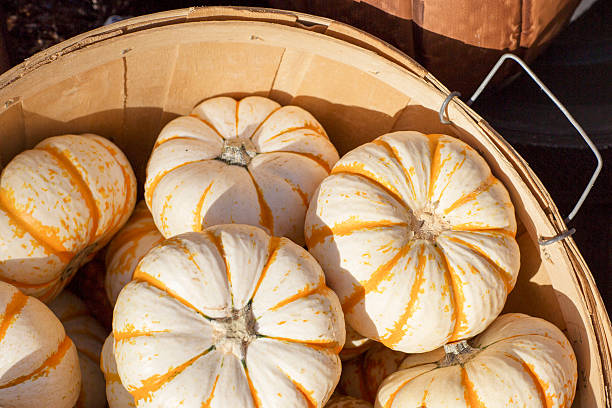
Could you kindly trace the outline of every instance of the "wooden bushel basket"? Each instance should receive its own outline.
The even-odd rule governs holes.
[[[80,35],[38,54],[0,76],[0,164],[5,165],[13,156],[50,136],[67,133],[98,133],[116,142],[130,158],[142,186],[147,159],[160,128],[172,118],[189,113],[192,107],[202,100],[217,95],[240,97],[252,94],[268,96],[283,104],[296,104],[310,111],[322,123],[341,154],[391,130],[413,129],[428,133],[445,133],[460,138],[478,150],[510,191],[519,223],[517,238],[521,249],[521,269],[518,282],[508,301],[506,311],[523,312],[550,320],[563,330],[571,341],[578,359],[579,381],[574,407],[603,408],[610,404],[612,328],[591,273],[571,237],[544,247],[537,240],[558,235],[567,228],[549,194],[522,158],[487,123],[456,97],[445,110],[451,125],[442,125],[437,114],[449,92],[441,83],[411,59],[377,39],[348,26],[326,19],[302,14],[256,9],[222,8],[192,8],[161,13],[127,20]]]

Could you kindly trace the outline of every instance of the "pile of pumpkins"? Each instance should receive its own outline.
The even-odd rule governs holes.
[[[339,157],[322,126],[303,108],[281,105],[264,97],[253,96],[238,100],[221,96],[201,102],[189,115],[172,120],[161,130],[148,163],[143,200],[136,205],[137,183],[127,158],[110,140],[94,135],[53,136],[17,156],[3,170],[0,182],[0,406],[5,407],[183,407],[385,407],[570,407],[576,390],[577,370],[574,352],[561,330],[545,320],[516,313],[499,315],[517,279],[520,259],[514,210],[508,192],[476,150],[451,136],[402,131],[383,135]],[[90,315],[80,299],[63,289],[76,272],[104,248],[106,269],[104,287],[114,310],[110,336]]]

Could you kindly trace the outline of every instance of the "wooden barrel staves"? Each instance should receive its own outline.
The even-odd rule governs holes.
[[[560,234],[566,227],[552,199],[525,161],[480,116],[455,97],[444,112],[452,124],[442,125],[437,112],[450,92],[431,74],[407,56],[374,37],[334,20],[297,13],[237,8],[190,8],[130,19],[80,35],[40,53],[0,76],[0,163],[5,166],[12,157],[50,135],[93,132],[113,140],[129,157],[142,187],[146,162],[160,128],[178,115],[187,115],[195,105],[207,98],[220,95],[239,97],[255,94],[269,97],[280,103],[297,105],[309,110],[325,128],[340,154],[392,130],[415,130],[425,133],[444,133],[459,138],[477,150],[508,189],[515,208],[518,222],[517,240],[521,251],[521,266],[517,286],[510,295],[505,312],[525,312],[549,320],[566,333],[577,355],[579,378],[575,406],[603,408],[610,401],[608,391],[612,381],[611,341],[612,331],[608,317],[590,271],[571,237],[544,247],[537,240]]]
[[[283,9],[289,9],[324,16],[347,23],[373,34],[395,46],[415,59],[453,91],[459,91],[469,97],[501,55],[505,52],[513,52],[529,62],[536,57],[568,22],[580,0],[561,0],[557,1],[537,0],[527,2],[514,0],[504,2],[494,1],[457,0],[452,2],[441,0],[270,0],[271,6]],[[517,71],[513,65],[496,76],[497,82]]]

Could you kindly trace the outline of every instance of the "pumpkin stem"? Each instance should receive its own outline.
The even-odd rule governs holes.
[[[223,149],[221,153],[216,159],[224,162],[230,165],[238,165],[243,167],[247,167],[251,160],[256,156],[257,152],[256,148],[251,140],[247,138],[233,138],[224,140]]]
[[[450,229],[450,224],[436,213],[435,208],[432,207],[414,211],[412,212],[411,229],[414,232],[413,239],[423,239],[432,242],[434,242],[441,233],[449,229]]]
[[[468,361],[474,357],[482,349],[471,347],[466,339],[461,341],[454,342],[444,345],[444,350],[446,354],[444,358],[436,363],[439,368],[446,367],[456,365],[464,365]]]
[[[256,338],[255,320],[251,308],[250,301],[245,307],[239,310],[232,309],[230,316],[211,320],[213,328],[213,343],[220,352],[227,353],[232,353],[242,360],[246,357],[246,350],[250,342]]]

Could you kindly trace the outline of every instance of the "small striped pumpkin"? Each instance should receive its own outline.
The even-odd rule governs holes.
[[[378,388],[386,377],[398,370],[399,366],[406,357],[405,353],[392,350],[379,343],[375,343],[367,352],[355,358],[342,363],[342,372],[339,384],[337,390],[346,395],[373,403],[375,399]]]
[[[111,142],[99,136],[88,134],[84,135],[66,135],[46,138],[33,149],[22,152],[6,165],[0,177],[0,280],[13,284],[27,294],[37,297],[46,302],[55,297],[70,280],[78,268],[92,257],[94,252],[102,248],[127,220],[134,207],[136,195],[136,181],[131,166],[121,151]]]
[[[46,407],[61,408],[73,408],[78,398],[81,385],[81,376],[77,351],[71,340],[66,334],[63,326],[51,310],[37,299],[25,295],[12,285],[0,281],[0,407],[16,408]]]
[[[195,107],[190,115],[177,118],[166,125],[158,137],[147,167],[145,198],[160,231],[167,238],[187,231],[200,231],[208,226],[230,223],[239,223],[259,226],[272,235],[287,237],[300,245],[304,244],[303,230],[305,213],[314,191],[338,159],[338,154],[322,127],[310,113],[296,106],[283,106],[265,97],[251,96],[238,101],[228,97],[218,97],[207,100]]]
[[[105,392],[105,381],[99,366],[102,345],[105,339],[106,333],[103,327],[91,316],[85,304],[77,296],[65,290],[47,305],[60,320],[64,327],[68,336],[72,339],[77,349],[82,379],[80,395],[75,408],[102,408],[106,407]]]
[[[380,387],[376,400],[375,408],[432,407],[466,408],[485,407],[567,408],[571,406],[575,394],[577,381],[577,367],[575,355],[568,340],[556,326],[542,319],[516,313],[501,315],[481,334],[469,342],[463,341],[446,345],[442,348],[428,353],[408,356],[401,364],[400,370],[388,377]]]
[[[134,274],[134,279],[120,293],[114,310],[113,329],[117,367],[122,383],[135,398],[138,407],[237,407],[323,407],[330,397],[340,377],[341,366],[338,354],[345,341],[344,321],[337,295],[326,286],[323,271],[307,251],[285,238],[271,237],[258,227],[231,224],[211,227],[203,231],[181,234],[165,241],[151,250],[140,262]]]
[[[110,408],[131,408],[136,407],[134,398],[124,387],[118,374],[114,352],[114,338],[112,332],[107,338],[104,343],[100,362],[100,366],[104,375],[106,383],[106,397],[109,407]]]
[[[333,397],[326,406],[325,408],[372,408],[372,404],[366,401],[351,397],[347,396],[341,396],[339,397]]]
[[[107,248],[106,259],[105,289],[108,298],[112,305],[114,305],[121,289],[132,280],[133,274],[138,263],[148,251],[164,239],[156,227],[151,214],[144,201],[140,201],[136,206],[134,212],[126,224],[114,237]]]
[[[508,294],[514,287],[519,269],[519,247],[515,240],[516,224],[513,206],[506,188],[492,174],[485,160],[472,148],[460,140],[444,135],[428,135],[411,131],[402,131],[384,135],[347,153],[334,167],[330,176],[323,181],[311,202],[306,218],[305,234],[308,248],[323,267],[330,286],[340,297],[347,322],[360,334],[379,341],[393,349],[406,352],[427,352],[453,341],[471,337],[483,331],[501,311]]]
[[[358,333],[347,324],[346,325],[346,340],[343,348],[340,354],[341,361],[348,360],[353,358],[363,353],[376,343],[376,342],[368,338],[363,336]]]

